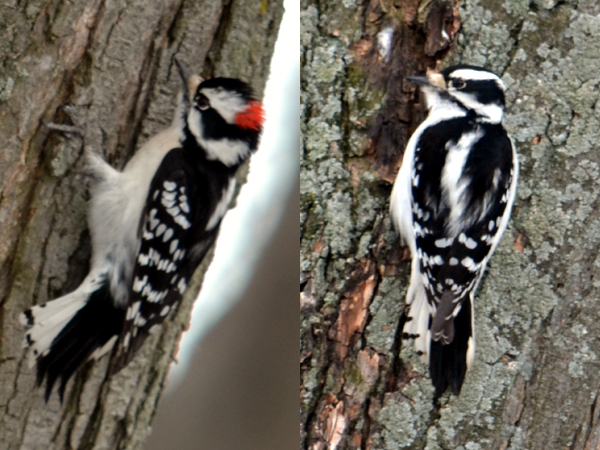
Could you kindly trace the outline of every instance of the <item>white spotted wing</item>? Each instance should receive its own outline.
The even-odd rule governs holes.
[[[168,153],[158,170],[150,186],[144,214],[140,222],[140,245],[135,264],[124,327],[119,340],[119,354],[114,368],[115,372],[127,364],[148,335],[156,331],[169,314],[177,308],[194,271],[214,241],[218,227],[207,231],[206,226],[217,207],[207,187],[213,180],[207,179],[182,149],[175,149]]]

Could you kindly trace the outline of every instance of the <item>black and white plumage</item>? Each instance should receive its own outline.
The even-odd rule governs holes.
[[[229,207],[235,188],[235,175],[238,168],[257,148],[264,118],[263,106],[254,99],[250,86],[236,79],[216,78],[203,81],[197,76],[190,76],[184,67],[176,61],[184,86],[173,124],[141,147],[121,171],[115,170],[100,157],[90,152],[86,154],[91,180],[88,219],[92,243],[91,271],[74,292],[25,311],[21,319],[28,328],[25,344],[29,351],[30,365],[37,363],[38,385],[46,379],[46,400],[60,377],[59,395],[62,399],[67,381],[83,363],[90,359],[97,359],[118,346],[111,368],[116,372],[130,361],[147,336],[155,330],[178,305],[194,272],[215,240],[221,220]]]
[[[428,116],[409,139],[391,197],[390,211],[395,226],[410,249],[412,257],[411,278],[406,298],[407,316],[403,332],[404,339],[413,339],[417,351],[428,367],[437,398],[448,388],[457,396],[460,392],[465,375],[474,358],[474,295],[489,260],[507,226],[516,191],[518,166],[516,150],[502,125],[505,102],[505,86],[498,76],[480,67],[458,65],[424,77],[409,77],[409,81],[420,85],[427,103]]]

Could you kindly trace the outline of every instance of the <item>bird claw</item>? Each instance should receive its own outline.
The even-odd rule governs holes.
[[[62,133],[76,135],[83,138],[84,134],[84,130],[82,126],[77,123],[81,122],[78,118],[78,108],[71,104],[65,104],[60,106],[56,109],[63,111],[75,125],[60,124],[44,120],[42,120],[42,124],[51,130],[62,132]]]
[[[79,127],[72,125],[59,124],[51,122],[46,121],[42,121],[43,125],[50,129],[55,131],[59,131],[64,133],[77,135],[83,138],[83,130]]]

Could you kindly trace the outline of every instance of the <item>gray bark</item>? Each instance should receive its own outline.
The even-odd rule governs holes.
[[[599,154],[600,10],[595,1],[463,0],[459,6],[461,25],[449,55],[426,49],[432,33],[440,30],[427,20],[439,1],[302,2],[303,147],[301,180],[301,379],[301,428],[304,449],[594,449],[600,446],[598,395],[600,391],[598,302],[600,283],[600,158]],[[409,263],[393,233],[387,211],[393,173],[401,158],[404,138],[413,130],[423,111],[412,88],[402,83],[407,70],[444,67],[458,62],[486,66],[502,76],[508,87],[505,124],[517,144],[521,166],[518,195],[510,224],[475,299],[477,355],[459,397],[444,396],[438,409],[432,405],[433,390],[424,367],[411,348],[401,348],[400,319],[408,278]],[[397,32],[396,48],[413,43],[396,66],[383,64],[370,52],[378,31],[391,24]],[[373,146],[383,123],[397,123],[392,149]]]
[[[240,0],[205,2],[166,0],[117,2],[102,0],[65,2],[60,0],[19,1],[7,0],[0,7],[0,241],[0,449],[139,449],[144,444],[180,334],[187,327],[190,310],[210,258],[203,263],[176,314],[168,321],[159,335],[150,338],[130,365],[114,377],[107,378],[108,357],[85,367],[68,386],[63,406],[54,394],[46,405],[41,390],[35,388],[35,372],[27,366],[22,349],[23,332],[17,316],[30,305],[53,299],[74,289],[86,274],[90,252],[85,216],[87,195],[82,156],[83,144],[106,157],[115,167],[122,167],[138,145],[171,122],[179,81],[171,63],[174,55],[206,77],[216,75],[237,77],[249,81],[261,97],[269,69],[269,64],[283,9],[282,2],[259,2]],[[44,127],[41,121],[70,122],[58,107],[68,102],[75,105],[84,131],[83,139],[65,137]]]

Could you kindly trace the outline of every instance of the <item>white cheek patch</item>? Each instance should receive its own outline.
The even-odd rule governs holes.
[[[442,97],[436,89],[429,87],[423,87],[422,90],[426,98],[427,108],[430,112],[428,117],[426,120],[429,126],[442,121],[442,120],[465,116],[466,112],[454,102]]]
[[[207,158],[213,160],[218,160],[228,166],[232,166],[247,158],[251,152],[248,144],[242,141],[227,139],[221,139],[219,140],[200,140],[198,141],[205,149],[207,153]]]
[[[194,136],[199,144],[205,149],[207,155],[207,159],[212,160],[218,160],[228,166],[233,166],[249,156],[251,152],[249,145],[246,142],[238,140],[233,140],[225,138],[216,140],[209,139],[205,139],[202,128],[202,119],[198,110],[192,107],[188,115],[188,125],[191,132]]]
[[[216,110],[219,115],[227,122],[230,124],[235,124],[235,116],[247,108],[247,102],[236,93],[235,92],[214,88],[206,88],[199,91],[208,98],[211,107]]]
[[[464,92],[455,91],[452,95],[462,104],[466,107],[473,110],[479,115],[487,118],[490,123],[496,124],[501,122],[504,114],[504,108],[498,104],[490,104],[484,105],[477,101],[474,95],[463,93]]]

